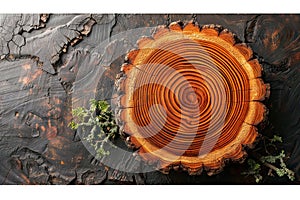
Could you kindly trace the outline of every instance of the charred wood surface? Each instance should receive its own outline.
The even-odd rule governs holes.
[[[203,174],[199,176],[190,176],[187,172],[171,170],[167,176],[158,171],[136,174],[119,171],[105,166],[94,158],[83,145],[76,131],[71,130],[68,125],[72,119],[71,112],[74,100],[74,84],[78,84],[84,88],[88,88],[93,83],[85,78],[96,69],[102,74],[97,83],[96,90],[90,91],[84,89],[82,95],[93,93],[97,99],[112,100],[116,76],[119,72],[125,56],[130,49],[136,48],[136,41],[142,36],[149,36],[155,31],[151,27],[162,25],[168,26],[171,22],[179,20],[186,22],[194,19],[201,26],[207,24],[218,24],[236,34],[236,39],[250,46],[263,68],[263,78],[266,83],[270,83],[270,98],[264,101],[269,110],[268,120],[258,127],[258,133],[263,134],[274,133],[282,136],[284,142],[282,146],[289,156],[288,167],[296,172],[296,183],[300,182],[300,50],[300,15],[195,15],[190,14],[182,15],[167,14],[163,15],[103,15],[85,14],[75,15],[49,14],[21,14],[17,15],[0,15],[0,180],[0,184],[220,184],[224,183],[241,184],[247,183],[247,179],[239,174],[247,165],[235,163],[227,164],[223,172],[213,176]],[[141,28],[140,34],[130,34],[119,39],[113,39],[117,35],[133,28]],[[286,178],[271,178],[268,183],[286,183]],[[133,170],[137,167],[128,159],[119,165],[125,165]],[[120,145],[124,142],[118,138]]]

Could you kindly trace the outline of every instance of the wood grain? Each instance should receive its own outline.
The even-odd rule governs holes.
[[[260,101],[264,100],[267,94],[267,87],[261,79],[261,73],[262,69],[258,61],[252,58],[253,51],[246,45],[235,41],[232,33],[218,26],[210,25],[199,26],[191,21],[182,28],[180,23],[175,22],[166,27],[158,27],[152,37],[144,37],[138,41],[138,49],[132,51],[127,54],[128,63],[122,66],[122,77],[119,81],[120,98],[119,107],[121,111],[119,118],[120,124],[126,134],[130,135],[129,139],[134,146],[139,149],[139,155],[152,163],[159,161],[157,168],[167,171],[172,167],[180,166],[188,170],[189,174],[198,174],[205,168],[210,175],[221,170],[225,159],[240,160],[244,157],[243,146],[250,146],[255,140],[257,133],[255,126],[265,118],[266,108]],[[154,107],[154,105],[161,105],[161,107]]]

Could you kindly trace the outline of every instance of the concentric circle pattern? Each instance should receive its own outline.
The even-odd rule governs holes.
[[[200,27],[194,23],[188,23],[183,27],[176,22],[167,27],[158,27],[152,38],[141,38],[138,42],[138,49],[127,53],[127,63],[122,66],[121,77],[118,82],[118,88],[120,96],[118,108],[118,121],[123,131],[130,136],[126,139],[133,146],[137,148],[140,156],[150,163],[156,163],[157,167],[167,172],[171,167],[176,168],[180,166],[191,174],[199,174],[204,167],[210,175],[222,169],[225,159],[240,160],[244,157],[243,145],[251,146],[257,135],[256,125],[263,120],[266,108],[259,101],[263,101],[267,93],[266,86],[260,77],[262,69],[258,61],[252,58],[252,50],[244,44],[237,44],[234,39],[234,35],[225,29],[212,25]]]

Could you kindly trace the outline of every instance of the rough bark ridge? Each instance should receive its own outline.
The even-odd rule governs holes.
[[[190,176],[185,172],[178,172],[172,171],[167,176],[156,171],[142,174],[125,173],[105,167],[90,154],[83,145],[76,133],[67,127],[72,118],[71,113],[74,84],[78,84],[88,88],[90,81],[85,79],[92,70],[98,69],[103,74],[100,78],[95,91],[85,91],[94,93],[98,99],[111,99],[116,75],[119,71],[125,57],[117,53],[125,52],[133,48],[137,39],[142,36],[150,36],[153,30],[144,28],[139,35],[128,35],[120,40],[113,39],[114,35],[133,28],[167,25],[176,20],[189,21],[193,19],[202,24],[218,24],[234,32],[241,41],[246,43],[250,46],[262,65],[264,72],[263,77],[265,81],[271,84],[271,96],[265,103],[269,109],[269,119],[262,132],[258,126],[261,134],[273,132],[282,136],[284,141],[283,146],[290,157],[288,166],[296,172],[298,183],[300,179],[300,115],[299,111],[300,91],[300,38],[299,34],[300,20],[300,15],[146,15],[58,15],[21,14],[19,15],[0,15],[0,127],[0,184],[156,184],[247,183],[247,179],[239,174],[246,166],[232,163],[220,174],[210,177],[204,174],[200,176]],[[272,178],[269,183],[287,182],[286,178]],[[131,160],[119,164],[134,168],[140,166],[130,166]]]

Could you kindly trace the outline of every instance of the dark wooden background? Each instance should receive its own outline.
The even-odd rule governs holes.
[[[117,41],[109,40],[105,48],[98,46],[101,42],[117,34],[130,29],[163,25],[179,20],[185,22],[193,19],[201,25],[208,24],[219,24],[235,33],[240,41],[250,45],[263,66],[264,72],[263,77],[265,81],[271,85],[271,96],[265,103],[269,109],[268,121],[263,126],[259,127],[261,134],[272,133],[282,136],[284,141],[282,146],[289,156],[288,167],[296,172],[296,183],[300,183],[300,19],[300,15],[209,15],[193,14],[129,15],[119,14],[115,15],[63,14],[40,15],[36,14],[0,15],[0,175],[0,184],[250,184],[254,181],[239,174],[245,168],[245,164],[229,163],[220,174],[210,177],[204,173],[200,176],[190,176],[185,172],[178,172],[172,171],[167,176],[158,171],[140,174],[127,173],[105,167],[90,154],[83,145],[78,135],[67,126],[72,119],[71,115],[73,86],[78,70],[86,69],[87,72],[96,67],[105,68],[105,74],[99,81],[96,93],[98,99],[107,99],[111,97],[115,77],[125,57],[120,55],[117,60],[109,60],[109,55],[121,49],[126,51],[135,47],[134,41],[142,35],[150,35],[151,31],[141,31],[141,35],[132,35]],[[263,181],[270,184],[283,183],[290,183],[287,178],[269,177]]]

